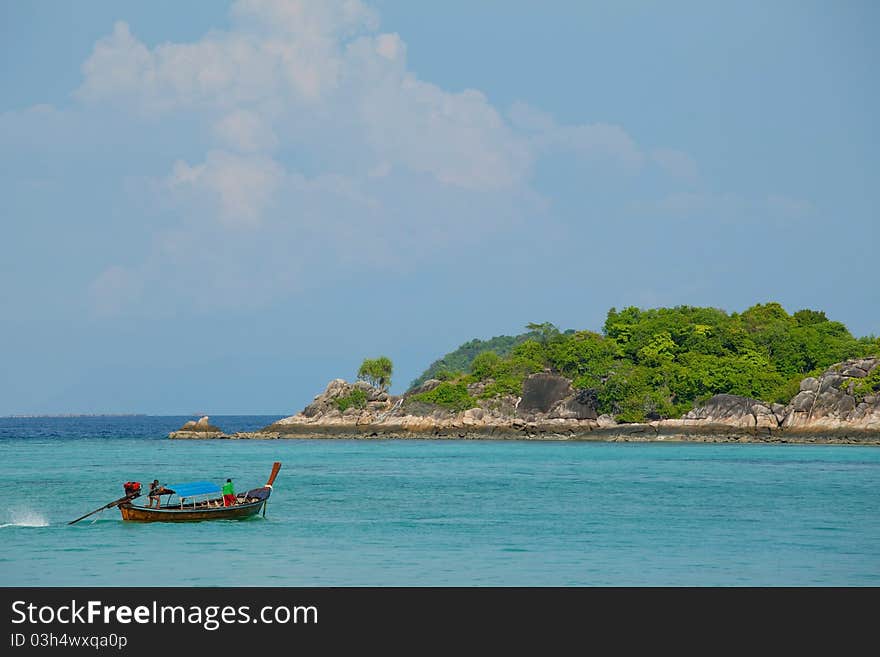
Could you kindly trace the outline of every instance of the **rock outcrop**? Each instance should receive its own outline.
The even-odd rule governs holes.
[[[351,383],[335,378],[303,411],[256,432],[226,436],[204,418],[197,423],[189,422],[171,437],[280,438],[284,437],[367,438],[529,439],[623,440],[627,441],[678,440],[713,442],[743,441],[794,442],[852,442],[880,444],[880,390],[873,389],[880,357],[847,361],[833,366],[819,377],[803,379],[800,392],[785,406],[730,394],[718,394],[679,419],[668,419],[636,424],[619,424],[609,415],[598,416],[593,391],[573,389],[569,380],[550,371],[534,374],[524,380],[522,396],[504,395],[482,400],[481,396],[491,382],[473,383],[467,389],[479,406],[458,413],[417,399],[418,394],[431,391],[442,383],[433,379],[399,397],[361,381]]]
[[[307,418],[318,418],[327,419],[346,416],[354,417],[365,409],[370,412],[379,412],[390,408],[390,396],[386,391],[374,387],[363,381],[348,383],[342,379],[335,379],[329,383],[324,392],[316,396],[312,402],[300,414]]]
[[[526,379],[522,398],[508,395],[478,400],[479,407],[456,412],[418,400],[415,396],[435,389],[442,382],[431,379],[402,396],[394,396],[363,382],[348,383],[341,379],[334,380],[300,413],[282,420],[253,434],[239,434],[238,437],[399,437],[467,438],[525,438],[573,436],[598,427],[591,396],[572,390],[569,379],[548,373],[538,373]],[[355,389],[363,392],[364,405],[341,408],[340,400],[349,399]],[[484,382],[469,386],[469,394],[477,398],[487,386]]]
[[[564,419],[569,420],[596,420],[598,416],[595,405],[595,397],[587,390],[574,390],[569,379],[553,373],[544,372],[534,374],[526,378],[523,384],[523,394],[516,408],[517,417],[532,421]]]
[[[777,435],[802,438],[821,435],[867,437],[874,436],[874,440],[880,440],[880,391],[874,389],[875,385],[865,385],[880,367],[880,358],[867,358],[847,361],[833,365],[818,377],[807,377],[801,381],[800,390],[787,405],[771,404],[740,396],[723,394],[712,397],[705,405],[686,414],[679,420],[665,420],[664,425],[694,428],[716,426],[743,428],[757,431],[766,430]]]
[[[523,394],[517,410],[520,415],[524,415],[532,413],[548,413],[553,407],[572,394],[571,382],[566,378],[556,374],[548,373],[537,373],[526,378],[523,383]]]
[[[209,416],[202,416],[198,421],[193,420],[187,422],[178,430],[169,434],[169,438],[182,438],[197,439],[220,438],[227,437],[221,429],[209,423]]]
[[[880,392],[872,386],[859,385],[880,367],[880,357],[845,361],[830,367],[819,378],[806,378],[801,383],[799,392],[786,408],[786,415],[780,425],[786,429],[831,430],[846,430],[853,427],[880,431]]]
[[[682,419],[702,422],[708,424],[718,424],[735,427],[746,428],[770,428],[779,426],[779,420],[770,405],[755,399],[728,394],[718,394],[709,399],[704,406],[695,409],[684,415]]]

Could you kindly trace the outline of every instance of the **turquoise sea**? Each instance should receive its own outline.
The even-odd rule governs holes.
[[[0,584],[7,586],[241,586],[486,585],[513,586],[659,586],[880,586],[880,447],[802,445],[344,440],[172,441],[164,437],[190,417],[106,418],[0,418]],[[284,462],[264,519],[172,525],[123,523],[114,508],[70,527],[66,522],[122,495],[122,482],[158,478],[164,483],[233,478],[239,490],[263,484],[275,459]],[[259,428],[277,417],[215,417],[211,421],[230,431]]]

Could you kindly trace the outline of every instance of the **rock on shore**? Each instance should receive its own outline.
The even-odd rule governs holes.
[[[797,436],[824,435],[860,436],[880,441],[880,394],[874,391],[861,391],[859,382],[880,367],[880,358],[868,358],[847,361],[833,365],[817,378],[809,377],[801,380],[800,391],[787,405],[773,404],[734,395],[715,395],[704,406],[687,413],[681,420],[666,420],[662,423],[668,426],[695,427],[709,425],[719,425],[751,429],[757,431],[766,430],[781,435]]]
[[[180,438],[197,439],[220,438],[227,437],[221,429],[210,424],[208,416],[202,416],[199,420],[188,421],[178,430],[169,434],[169,438]]]
[[[853,425],[880,431],[880,395],[875,391],[859,391],[859,382],[880,367],[880,358],[847,361],[833,366],[818,378],[806,378],[801,383],[799,393],[792,399],[782,426],[789,428],[843,429]]]

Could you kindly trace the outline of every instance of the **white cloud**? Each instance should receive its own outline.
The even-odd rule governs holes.
[[[259,223],[263,212],[271,202],[275,192],[284,179],[285,173],[281,166],[269,158],[258,156],[242,156],[220,151],[212,151],[207,154],[206,162],[193,167],[182,161],[176,162],[168,182],[171,189],[188,189],[200,194],[205,194],[210,201],[216,201],[221,221],[230,227],[253,226]]]
[[[265,119],[255,112],[247,110],[235,110],[215,122],[213,129],[215,136],[228,147],[246,152],[272,151],[278,144],[278,138]]]
[[[639,172],[648,158],[667,168],[687,169],[687,156],[672,150],[655,151],[648,157],[623,127],[608,123],[559,124],[549,115],[520,102],[504,117],[479,89],[447,90],[420,78],[407,67],[407,46],[398,34],[379,32],[377,14],[357,0],[240,0],[233,5],[231,27],[188,43],[164,43],[150,48],[136,38],[126,23],[116,23],[111,34],[97,42],[85,64],[77,96],[85,110],[123,107],[117,114],[158,127],[178,119],[185,125],[204,125],[199,152],[170,150],[162,187],[178,214],[179,225],[164,228],[146,262],[104,276],[92,286],[106,291],[140,279],[156,290],[192,290],[202,303],[233,296],[234,289],[250,301],[270,294],[274,286],[289,287],[307,264],[326,266],[327,259],[342,267],[365,266],[386,270],[430,258],[434,250],[459,242],[464,233],[473,241],[537,217],[547,222],[547,203],[529,187],[534,161],[543,154],[562,151],[630,173]]]
[[[151,82],[153,63],[153,56],[147,48],[132,36],[128,24],[117,21],[110,36],[101,39],[96,43],[90,56],[82,66],[84,81],[76,93],[80,98],[99,101],[118,95],[132,94],[137,95],[142,93],[142,88]]]
[[[509,110],[508,114],[514,126],[527,133],[537,134],[553,132],[558,127],[553,117],[548,113],[531,106],[521,101],[516,101]]]
[[[651,151],[651,159],[667,173],[674,177],[687,182],[695,182],[698,177],[698,170],[695,160],[689,155],[682,151],[673,149],[664,148]]]
[[[526,144],[514,135],[482,93],[472,90],[452,94],[407,75],[393,90],[382,90],[363,96],[359,108],[364,124],[368,143],[379,159],[432,175],[440,182],[469,189],[496,189],[514,186],[524,182],[530,165],[530,154]]]
[[[600,123],[587,125],[563,126],[549,138],[549,143],[558,148],[568,147],[585,153],[614,159],[620,164],[627,168],[635,171],[641,167],[645,158],[634,140],[624,129],[616,125]]]
[[[376,28],[375,15],[359,2],[243,1],[234,5],[235,28],[228,32],[215,32],[194,43],[166,43],[150,49],[133,37],[126,23],[117,23],[111,35],[99,41],[83,68],[84,81],[77,95],[88,103],[123,103],[146,115],[185,111],[215,114],[214,134],[222,147],[253,153],[275,149],[326,148],[327,143],[340,138],[333,128],[347,129],[348,149],[357,158],[372,160],[367,169],[383,163],[433,175],[441,183],[471,189],[499,189],[523,183],[530,166],[529,146],[514,133],[481,92],[470,89],[454,94],[422,80],[406,70],[406,46],[397,34],[357,35]]]
[[[237,0],[232,7],[231,14],[241,27],[248,28],[256,27],[265,32],[293,35],[300,38],[311,39],[322,37],[344,38],[363,30],[374,30],[378,27],[379,19],[377,13],[358,0]]]
[[[405,59],[405,45],[397,33],[393,34],[381,34],[376,39],[376,52],[383,57],[389,60]]]
[[[299,91],[304,97],[314,93],[313,75],[303,72],[301,76],[306,82],[300,89],[280,89],[277,70],[280,63],[269,42],[261,42],[248,35],[231,33],[209,34],[199,42],[188,44],[161,44],[151,51],[133,36],[127,23],[117,22],[111,35],[98,41],[92,53],[83,66],[84,81],[75,94],[85,102],[121,104],[148,116],[183,109],[233,108],[242,103],[254,103],[277,97],[282,92]]]
[[[633,138],[620,126],[604,123],[565,125],[558,124],[552,116],[518,101],[511,109],[509,115],[514,125],[529,134],[531,144],[539,151],[572,151],[588,158],[614,162],[626,170],[634,172],[641,168],[645,160],[645,156]]]

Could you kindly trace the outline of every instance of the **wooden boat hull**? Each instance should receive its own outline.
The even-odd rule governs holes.
[[[166,489],[150,497],[151,501],[165,494],[179,497],[180,503],[154,507],[134,506],[134,500],[142,496],[139,483],[131,482],[124,484],[126,496],[104,505],[69,522],[68,525],[73,525],[90,516],[110,508],[119,507],[123,521],[146,522],[195,522],[213,520],[242,520],[256,515],[262,510],[264,515],[273,484],[281,467],[281,462],[274,462],[269,478],[265,485],[234,496],[237,503],[230,506],[223,506],[223,498],[205,499],[208,495],[214,495],[220,492],[220,488],[209,482],[195,482],[178,486],[178,492]]]
[[[264,486],[250,490],[237,496],[238,503],[228,506],[222,506],[222,499],[204,500],[189,506],[168,505],[157,507],[134,506],[131,497],[123,498],[103,507],[118,506],[124,521],[145,522],[196,522],[214,520],[241,520],[256,516],[262,509],[264,516],[266,506],[272,491],[272,486],[281,466],[281,462],[275,462],[268,480]]]
[[[124,504],[119,506],[123,520],[141,522],[195,522],[213,520],[241,520],[257,515],[266,503],[267,499],[256,502],[225,507],[219,507],[188,509],[161,507],[163,508],[150,508]]]
[[[265,486],[251,490],[241,495],[242,502],[229,506],[222,506],[222,498],[198,503],[194,506],[167,505],[155,508],[136,506],[129,501],[119,505],[123,520],[139,522],[196,522],[212,520],[242,520],[256,515],[265,508],[272,491],[272,484],[268,482]],[[278,472],[275,468],[269,482],[274,481],[274,476]]]

